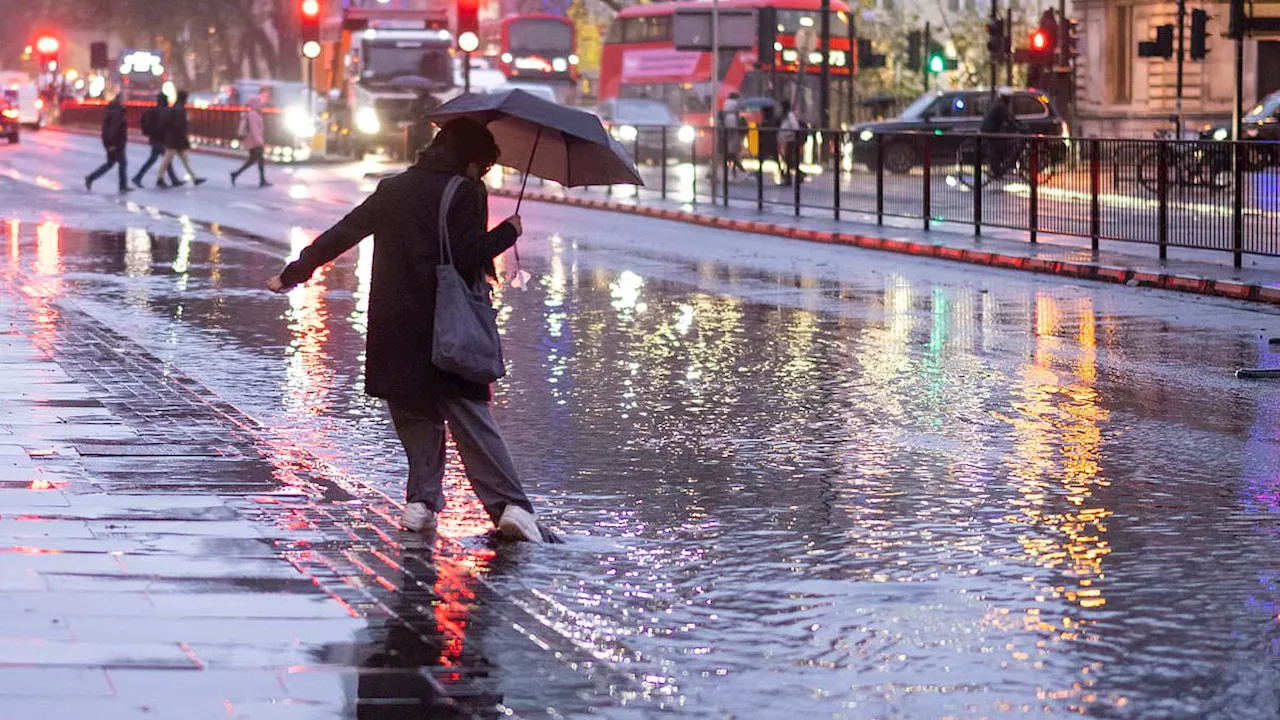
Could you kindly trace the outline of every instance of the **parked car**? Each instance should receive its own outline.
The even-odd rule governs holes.
[[[966,136],[978,132],[991,101],[990,91],[985,89],[962,90],[929,92],[916,99],[898,117],[882,121],[858,124],[851,129],[854,161],[874,165],[878,135],[883,135],[884,168],[895,173],[906,173],[922,165],[926,146],[933,161],[952,162]],[[1010,96],[1011,110],[1028,134],[1068,138],[1069,128],[1046,95],[1034,90],[1003,91]],[[928,133],[927,140],[922,136],[900,133]]]
[[[6,137],[9,144],[15,144],[19,142],[20,136],[20,113],[16,103],[9,99],[9,92],[7,91],[0,98],[0,136]]]
[[[698,136],[694,128],[683,124],[667,105],[659,101],[638,99],[610,99],[602,102],[595,110],[606,128],[627,150],[635,155],[635,162],[661,162],[663,155],[663,135],[666,134],[666,158],[679,160],[689,158],[691,145]]]

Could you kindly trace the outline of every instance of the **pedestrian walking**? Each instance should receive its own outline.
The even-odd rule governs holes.
[[[387,400],[391,417],[408,459],[407,503],[400,524],[408,531],[431,531],[444,507],[445,426],[454,439],[473,488],[503,538],[542,543],[543,537],[500,432],[490,413],[490,387],[438,369],[433,363],[438,264],[450,262],[468,285],[488,291],[488,279],[494,276],[493,259],[515,244],[523,229],[518,214],[487,231],[487,197],[481,179],[496,162],[500,152],[491,132],[476,120],[460,119],[447,122],[409,170],[383,181],[368,199],[320,236],[266,285],[278,293],[307,280],[318,269],[372,234],[374,242],[366,358],[366,393]],[[442,247],[441,227],[447,229],[448,253]],[[455,191],[447,207],[443,201],[451,186]],[[461,176],[460,188],[453,180]]]
[[[119,193],[126,193],[132,190],[128,185],[127,160],[127,124],[125,116],[122,95],[116,95],[106,106],[101,132],[102,143],[106,152],[106,162],[84,178],[86,190],[91,191],[93,182],[106,173],[113,167],[118,167],[119,183]]]
[[[241,118],[238,135],[242,140],[242,145],[249,151],[249,157],[241,167],[230,173],[231,184],[235,186],[238,176],[256,163],[260,180],[259,187],[268,187],[272,185],[267,181],[265,175],[265,161],[264,157],[265,141],[264,120],[261,109],[261,99],[252,97],[248,102],[247,109]]]
[[[170,110],[164,127],[165,151],[157,176],[156,186],[161,189],[170,187],[164,180],[165,173],[170,169],[174,157],[180,158],[192,182],[198,186],[207,180],[197,176],[189,162],[188,151],[191,147],[188,132],[188,120],[186,108],[187,90],[177,92],[175,103]]]
[[[165,150],[165,126],[169,110],[169,104],[168,97],[163,93],[157,93],[155,106],[146,110],[142,115],[140,123],[142,132],[148,139],[150,150],[150,155],[144,164],[133,177],[132,181],[139,189],[144,187],[143,178],[157,160],[163,157]],[[170,166],[168,174],[171,185],[178,186],[186,184],[178,178],[175,170]]]
[[[737,181],[739,173],[746,173],[741,161],[742,134],[740,129],[742,122],[740,107],[739,93],[731,92],[728,96],[722,111],[721,120],[725,142],[725,161],[727,165],[731,180]]]
[[[787,184],[804,181],[799,167],[803,134],[803,126],[793,108],[790,101],[784,100],[782,104],[782,117],[779,127],[779,140],[780,162],[783,166]]]

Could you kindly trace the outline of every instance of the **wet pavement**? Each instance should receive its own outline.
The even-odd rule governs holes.
[[[383,407],[359,393],[370,254],[366,245],[283,299],[259,289],[280,260],[363,191],[352,167],[296,182],[334,205],[225,188],[134,195],[129,204],[49,186],[72,187],[89,154],[0,161],[4,218],[6,337],[0,423],[13,430],[14,496],[0,492],[0,531],[13,549],[0,577],[0,716],[113,716],[210,717],[429,717],[444,713],[627,717],[1003,717],[1076,713],[1106,717],[1278,717],[1280,609],[1275,385],[1235,380],[1237,366],[1280,366],[1268,343],[1280,324],[1267,308],[986,270],[551,206],[527,205],[523,260],[537,280],[528,291],[499,291],[509,376],[497,386],[496,413],[536,503],[567,544],[535,548],[494,544],[455,464],[440,543],[427,548],[392,530],[404,467]],[[182,456],[139,456],[118,447],[161,444]],[[206,223],[259,230],[246,237]]]

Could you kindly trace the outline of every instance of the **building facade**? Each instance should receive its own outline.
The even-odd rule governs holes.
[[[1176,104],[1177,60],[1138,57],[1138,42],[1156,39],[1157,26],[1177,24],[1177,3],[1160,0],[1076,0],[1075,16],[1079,21],[1080,48],[1077,63],[1076,133],[1096,137],[1149,137],[1158,130],[1173,131]],[[1184,127],[1194,131],[1209,123],[1220,122],[1231,118],[1234,96],[1234,42],[1224,36],[1227,30],[1229,1],[1187,0],[1186,57],[1183,74]],[[1245,42],[1243,105],[1246,111],[1264,96],[1280,87],[1280,41],[1252,38]],[[1209,15],[1206,59],[1195,61],[1189,59],[1191,10],[1204,9]],[[1259,67],[1271,69],[1259,74]]]

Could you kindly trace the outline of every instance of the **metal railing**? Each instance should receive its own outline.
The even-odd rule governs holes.
[[[1033,244],[1041,233],[1088,238],[1095,251],[1102,240],[1153,244],[1163,260],[1171,247],[1231,252],[1238,268],[1244,254],[1280,255],[1280,143],[1197,140],[1072,139],[1052,136],[860,132],[857,137],[847,131],[804,131],[793,145],[776,129],[699,129],[691,143],[680,140],[677,127],[636,127],[620,139],[637,160],[646,189],[604,188],[608,194],[653,193],[665,199],[787,212],[795,216],[873,216],[879,224],[887,217],[916,219],[925,230],[941,222],[969,225],[976,236],[989,227],[1025,231]],[[727,162],[709,167],[713,138]],[[789,182],[794,167],[803,178],[802,183]]]
[[[242,115],[247,108],[235,106],[218,106],[201,108],[187,107],[189,138],[194,145],[235,149],[239,146],[237,133]],[[264,134],[268,155],[279,160],[302,160],[310,156],[310,138],[299,136],[295,128],[290,128],[286,113],[277,108],[263,108]],[[100,129],[105,112],[105,101],[66,101],[61,107],[59,124],[90,129]],[[141,136],[141,115],[155,103],[130,101],[125,104],[126,122],[131,135]]]

